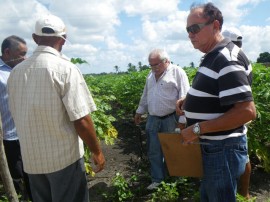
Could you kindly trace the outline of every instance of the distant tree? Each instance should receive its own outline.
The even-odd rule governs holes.
[[[80,58],[71,58],[71,62],[74,64],[88,64],[88,62],[84,60],[83,60]]]
[[[263,52],[265,53],[260,53],[259,58],[257,58],[257,63],[269,63],[270,61],[270,53],[268,52]]]
[[[190,65],[190,67],[194,68],[195,67],[194,62],[191,62]]]
[[[129,62],[127,71],[130,72],[136,72],[137,71],[136,66],[131,63],[130,64]]]
[[[149,66],[145,65],[142,65],[142,62],[138,62],[138,71],[142,71],[146,69],[149,69]]]
[[[144,65],[142,66],[141,67],[139,70],[142,71],[150,68],[148,67],[150,66]]]
[[[120,67],[116,65],[114,67],[117,74],[119,71]]]
[[[138,64],[138,69],[141,70],[142,66],[142,62],[139,61]]]

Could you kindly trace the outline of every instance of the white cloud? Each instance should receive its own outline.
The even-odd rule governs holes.
[[[69,43],[64,46],[63,51],[68,57],[79,57],[89,62],[89,64],[80,66],[84,73],[113,72],[115,64],[119,66],[121,71],[126,71],[128,63],[136,64],[140,61],[144,64],[148,64],[147,58],[148,54],[152,49],[157,47],[166,49],[169,53],[173,62],[182,66],[186,66],[193,62],[198,65],[202,53],[194,49],[188,38],[185,28],[186,26],[186,18],[189,12],[187,6],[190,1],[178,0],[108,0],[31,0],[7,0],[5,3],[0,5],[0,21],[1,25],[0,40],[12,34],[18,35],[26,39],[29,49],[29,55],[35,49],[36,45],[31,38],[34,28],[34,24],[38,17],[47,13],[51,13],[61,17],[67,26]],[[262,0],[211,0],[223,11],[224,21],[224,27],[233,26],[239,27],[244,36],[243,48],[249,58],[254,62],[261,52],[268,51],[270,46],[270,30],[269,26],[248,26],[245,21],[256,5],[264,1]],[[121,27],[120,14],[124,14],[128,16],[133,16],[138,24],[129,26],[127,31]],[[119,38],[119,33],[125,33],[121,37],[129,36],[129,39]],[[270,22],[270,15],[261,21]],[[182,9],[187,7],[187,11]],[[123,42],[128,40],[128,44]]]
[[[243,35],[243,49],[251,61],[256,62],[257,58],[258,58],[260,53],[265,52],[269,52],[270,42],[270,26],[261,27],[257,26],[241,26],[240,29]]]
[[[140,15],[146,17],[158,18],[159,17],[167,16],[168,14],[177,10],[177,6],[179,2],[178,0],[161,0],[157,1],[149,0],[131,0],[133,1],[127,0],[120,0],[119,3],[123,6],[121,6],[124,11],[129,15],[133,16],[136,15]]]

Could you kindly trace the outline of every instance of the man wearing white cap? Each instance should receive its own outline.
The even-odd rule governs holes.
[[[240,176],[240,180],[239,193],[243,196],[247,198],[250,198],[249,192],[249,188],[251,171],[251,164],[249,159],[248,157],[248,161],[246,164],[245,172]],[[224,37],[229,39],[236,45],[240,48],[242,47],[242,35],[240,31],[236,28],[232,28],[234,27],[230,28],[229,28],[223,31],[222,34]]]
[[[65,43],[66,33],[66,28],[62,20],[55,16],[51,15],[47,15],[36,22],[33,38],[38,46],[31,57],[30,57],[15,67],[11,73],[8,82],[9,103],[10,109],[16,125],[21,145],[21,149],[25,172],[29,174],[29,178],[34,202],[62,201],[69,202],[85,202],[89,201],[88,190],[83,157],[84,149],[82,139],[89,148],[92,153],[93,159],[97,166],[95,172],[99,172],[104,168],[105,160],[96,136],[95,129],[91,118],[88,114],[96,110],[95,104],[82,75],[77,67],[61,56],[62,47]]]
[[[235,44],[239,47],[241,48],[242,46],[242,35],[240,31],[241,30],[239,30],[236,28],[229,28],[225,30],[222,33],[222,34],[224,37],[229,39]]]

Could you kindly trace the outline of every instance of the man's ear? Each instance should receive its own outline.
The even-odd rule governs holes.
[[[62,47],[65,43],[67,41],[61,38],[62,39],[61,42]]]
[[[38,46],[39,44],[38,36],[37,35],[33,33],[32,36],[33,39]]]
[[[218,20],[214,20],[213,24],[214,26],[215,31],[216,30],[220,30],[220,22]]]
[[[8,57],[9,55],[10,57],[10,50],[11,49],[8,48],[4,49],[4,50],[3,54]]]

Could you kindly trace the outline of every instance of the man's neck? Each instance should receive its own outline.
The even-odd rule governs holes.
[[[208,53],[212,51],[224,38],[223,37],[221,34],[219,34],[213,39],[212,43],[210,43],[208,47],[204,50],[202,52],[207,54]]]

